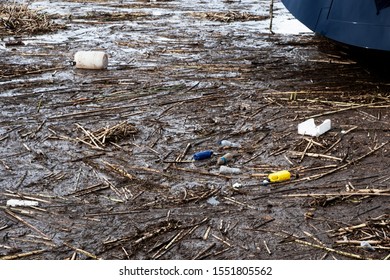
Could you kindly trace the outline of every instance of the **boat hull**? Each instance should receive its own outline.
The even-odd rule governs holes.
[[[360,47],[379,50],[390,51],[390,0],[282,0],[283,3],[293,16],[313,31],[331,39],[347,44]]]

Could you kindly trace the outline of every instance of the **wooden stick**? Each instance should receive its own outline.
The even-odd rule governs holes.
[[[232,245],[228,242],[217,236],[213,234],[211,234],[214,238],[218,240],[229,247],[232,247]]]
[[[205,232],[202,238],[204,239],[202,240],[207,240],[209,236],[209,234],[211,230],[211,226],[208,226],[208,227]]]
[[[180,163],[178,164],[183,163],[193,163],[196,161],[192,160],[179,160],[181,161],[173,160],[171,161],[167,160],[163,160],[163,163]]]
[[[310,179],[310,180],[315,179],[315,180],[326,176],[338,171],[361,160],[377,151],[387,145],[390,142],[386,142],[375,148],[369,152],[351,161],[336,168],[322,174],[312,176]]]
[[[265,221],[260,223],[261,224],[255,224],[252,229],[245,229],[247,230],[251,230],[255,231],[261,227],[269,223],[274,221],[276,219],[274,218],[269,218],[269,219]]]
[[[191,228],[185,232],[184,233],[185,230],[184,229],[179,232],[178,234],[174,236],[168,244],[162,248],[155,254],[154,253],[153,259],[158,259],[169,251],[175,244],[183,239],[187,236],[193,233],[201,224],[205,223],[208,219],[207,217],[201,221],[192,226],[192,228]],[[158,248],[160,246],[159,244]]]
[[[323,244],[320,240],[310,233],[305,231],[303,231],[305,235],[309,236],[310,237],[322,246],[325,246],[325,244]]]
[[[83,143],[89,146],[93,149],[104,150],[104,148],[94,145],[93,145],[82,139],[77,137],[76,139],[71,139],[74,141],[78,141]],[[71,138],[67,138],[68,141]],[[65,136],[60,136],[63,137]]]
[[[9,215],[33,230],[43,237],[49,240],[51,240],[51,238],[38,229],[34,226],[27,222],[17,215],[10,210],[6,209],[3,210]]]
[[[90,187],[85,188],[81,190],[79,190],[69,194],[66,195],[69,196],[73,196],[71,195],[78,197],[76,196],[81,196],[85,195],[102,190],[109,188],[109,186],[108,185],[104,185],[101,183],[99,183]]]
[[[72,256],[71,256],[70,260],[76,260],[77,258],[77,252],[73,252]]]
[[[3,193],[3,195],[11,197],[14,197],[24,199],[36,201],[44,203],[51,204],[51,202],[47,200],[42,199],[35,197],[29,196],[22,193],[17,193],[12,192],[8,193]]]
[[[337,230],[338,233],[334,235],[342,235],[346,233],[351,232],[356,229],[359,229],[367,227],[367,223],[363,223],[358,225],[347,227],[341,228]]]
[[[345,240],[347,241],[341,240],[337,240],[336,243],[339,244],[349,244],[360,245],[362,241],[354,240]],[[383,243],[383,241],[367,240],[369,241],[364,241],[372,245],[379,244]]]
[[[309,193],[303,194],[293,194],[281,195],[284,197],[328,197],[347,196],[390,196],[390,193],[380,192],[375,192],[349,192],[329,193],[313,193],[307,194]],[[384,190],[387,192],[389,192],[389,190]]]
[[[340,137],[336,142],[331,145],[328,149],[324,151],[324,155],[325,154],[332,150],[339,142],[341,142],[342,139]]]
[[[291,151],[292,154],[297,156],[301,156],[301,158],[302,160],[305,155],[310,157],[323,158],[334,160],[340,161],[344,160],[341,158],[335,157],[323,154],[313,153],[306,153],[306,148],[304,152],[295,151]]]
[[[18,182],[15,187],[15,189],[17,189],[22,185],[24,181],[27,176],[28,172],[26,170],[23,175]]]
[[[315,118],[327,115],[329,115],[333,114],[350,110],[358,109],[359,108],[366,107],[372,104],[361,104],[363,105],[359,105],[350,107],[337,110],[331,111],[330,111],[323,113],[318,114],[307,117],[308,118]]]
[[[95,255],[93,254],[88,252],[85,250],[78,248],[75,247],[65,242],[63,244],[68,247],[82,254],[86,255],[86,256],[96,260],[100,259]]]
[[[38,254],[40,254],[46,251],[45,249],[40,249],[42,250],[37,250],[24,253],[14,254],[16,255],[11,255],[0,257],[0,260],[12,260],[16,259],[30,256]]]
[[[10,136],[8,135],[5,136],[1,138],[0,137],[0,141],[2,141],[8,138]]]
[[[1,231],[10,227],[12,226],[10,225],[5,225],[1,227],[0,226],[0,231]]]
[[[38,239],[36,240],[27,239],[21,238],[9,238],[14,241],[27,242],[38,244],[42,243],[48,246],[52,247],[56,247],[56,245],[52,242],[50,240],[46,240],[36,236],[34,237]]]
[[[317,167],[313,167],[305,168],[304,166],[303,171],[305,172],[310,171],[314,171],[322,169],[334,168],[338,166],[339,165],[333,164],[331,165],[321,166]]]
[[[269,248],[265,240],[263,242],[267,251],[270,256],[272,253]]]
[[[224,199],[234,203],[238,205],[248,207],[250,209],[255,209],[257,208],[253,206],[248,204],[237,201],[235,199],[227,197],[224,197]]]
[[[192,143],[188,143],[185,149],[176,159],[176,161],[182,161],[188,152],[192,145],[190,144]]]
[[[165,249],[166,250],[170,248],[179,238],[182,234],[183,234],[184,230],[181,230],[168,244],[164,247]]]
[[[305,155],[309,148],[310,149],[312,145],[312,143],[313,143],[311,139],[308,141],[308,143],[306,147],[303,152],[302,151],[301,157],[299,161],[299,162],[303,162],[302,161]]]
[[[341,255],[352,258],[357,259],[364,259],[363,257],[359,255],[346,252],[338,250],[333,249],[325,246],[315,244],[301,240],[297,239],[294,239],[294,242],[304,245],[323,250]]]
[[[126,198],[125,200],[122,199],[122,195],[123,196],[115,186],[115,185],[111,183],[108,179],[104,178],[104,180],[106,183],[110,188],[118,197],[120,202],[123,202],[121,203],[125,202]]]
[[[183,229],[171,239],[169,243],[161,249],[155,254],[153,255],[153,259],[158,259],[169,251],[175,244],[183,239],[183,238],[191,233],[192,233],[193,229],[188,230],[186,233],[184,229]],[[194,227],[195,229],[199,226],[198,225]]]
[[[208,251],[215,247],[216,245],[216,243],[212,243],[211,245],[207,247],[203,250],[201,251],[191,259],[196,260],[198,259]]]
[[[109,167],[114,171],[116,172],[124,177],[125,177],[131,180],[135,179],[136,178],[132,175],[128,173],[124,169],[119,167],[116,165],[114,165],[105,161],[103,161],[104,164]]]
[[[273,14],[274,0],[271,0],[270,5],[270,22],[269,29],[272,34],[274,34],[273,30],[272,32],[273,18]]]
[[[142,237],[139,238],[133,243],[138,244],[146,240],[158,235],[159,234],[167,231],[168,229],[169,231],[169,227],[163,227],[153,232],[149,232],[145,233]]]
[[[90,132],[80,125],[76,123],[76,126],[80,128],[84,133],[98,149],[101,149],[101,146],[103,146],[103,144],[100,140],[95,137],[93,133]]]

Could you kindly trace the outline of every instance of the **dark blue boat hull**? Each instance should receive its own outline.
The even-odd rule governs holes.
[[[390,0],[282,0],[283,3],[293,16],[313,31],[331,39],[347,44],[360,47],[388,51],[390,51]]]

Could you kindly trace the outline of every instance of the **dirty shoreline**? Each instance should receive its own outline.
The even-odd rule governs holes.
[[[274,259],[278,260],[309,259],[390,259],[390,248],[390,152],[390,79],[386,73],[390,55],[347,47],[306,32],[289,33],[280,28],[288,22],[296,23],[279,1],[275,1],[273,27],[270,33],[269,1],[73,1],[32,1],[29,7],[47,15],[47,30],[29,32],[27,26],[19,30],[0,27],[0,107],[0,259],[42,259],[51,260],[74,259]],[[99,71],[77,69],[70,63],[77,50],[103,50],[109,54],[109,68]],[[319,137],[298,135],[297,125],[312,117],[318,123],[331,119],[332,129]],[[240,169],[240,174],[222,174],[216,160],[227,152],[235,155],[227,166]],[[291,180],[263,185],[269,173],[289,169]],[[10,199],[36,201],[38,206],[6,206]],[[193,161],[193,153],[212,149],[213,155],[208,159]],[[237,143],[240,147],[219,146],[221,139]]]

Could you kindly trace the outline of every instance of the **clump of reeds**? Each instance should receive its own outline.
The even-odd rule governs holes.
[[[104,147],[108,143],[115,144],[121,140],[137,133],[138,131],[137,126],[127,122],[123,122],[113,126],[101,128],[93,132],[89,131],[77,123],[76,126],[82,130],[85,135],[82,139],[77,138],[82,142],[96,148],[100,149]]]
[[[0,33],[21,34],[35,34],[40,33],[51,32],[56,30],[62,26],[55,23],[44,13],[31,9],[25,4],[0,4]]]
[[[193,16],[202,18],[207,19],[213,21],[229,22],[238,21],[254,21],[265,20],[269,18],[269,16],[256,15],[247,13],[243,13],[231,11],[227,11],[229,12],[200,12],[192,13]]]

